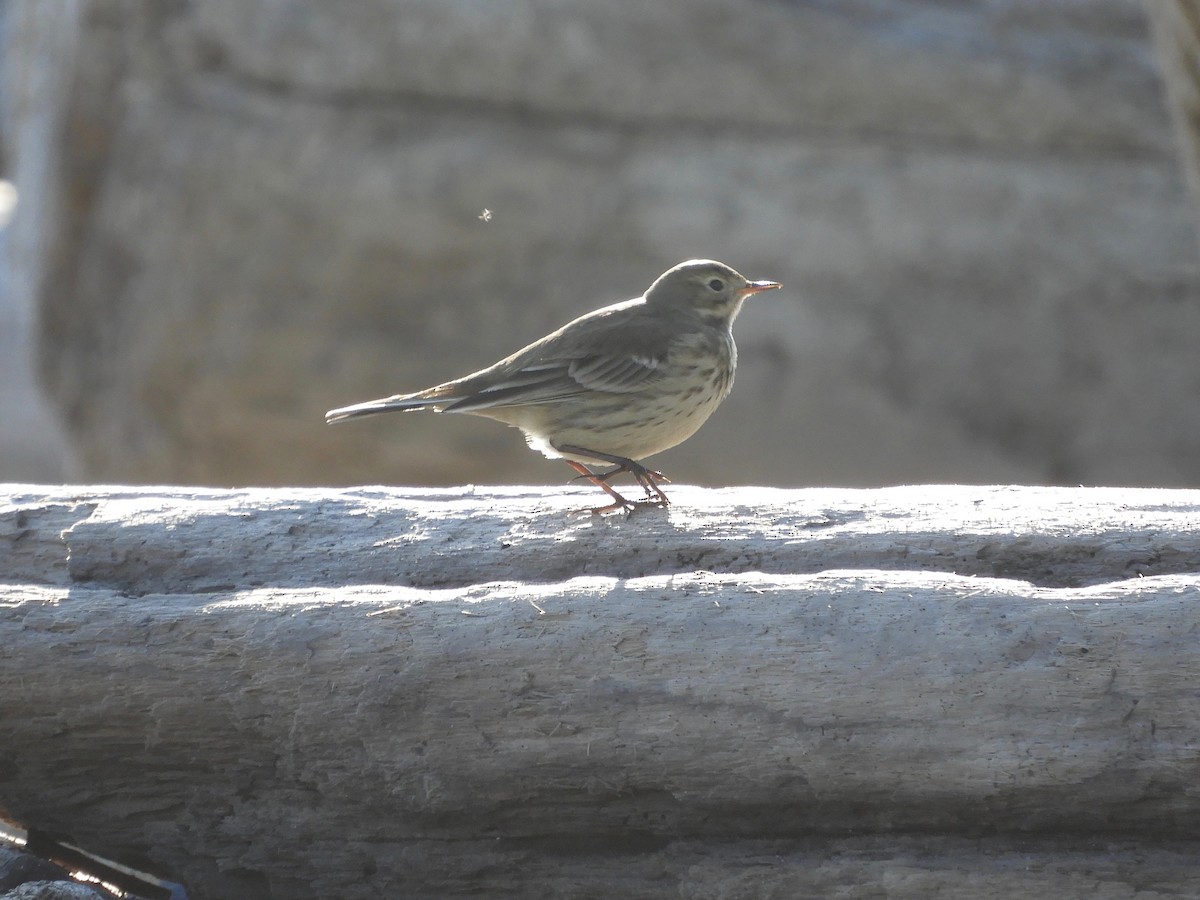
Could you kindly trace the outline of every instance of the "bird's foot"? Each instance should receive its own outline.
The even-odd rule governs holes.
[[[621,500],[601,507],[578,509],[570,513],[574,515],[583,515],[600,516],[615,512],[624,512],[627,516],[644,509],[665,509],[669,504],[655,499],[637,500],[631,501],[623,497]]]
[[[630,514],[640,508],[665,508],[670,505],[670,501],[658,485],[659,481],[668,481],[661,473],[650,470],[636,462],[618,457],[599,456],[605,460],[615,463],[615,468],[604,472],[594,472],[584,464],[573,460],[565,460],[578,474],[578,478],[588,480],[606,492],[613,501],[608,505],[587,510],[593,515],[602,515],[609,512],[624,511]],[[608,479],[620,472],[630,472],[645,492],[647,499],[634,501],[629,500],[619,493],[608,483]]]

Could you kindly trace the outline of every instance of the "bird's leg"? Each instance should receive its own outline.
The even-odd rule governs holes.
[[[587,479],[605,491],[615,501],[610,505],[591,509],[590,511],[594,516],[619,509],[632,509],[635,505],[622,496],[606,482],[605,478],[592,472],[584,464],[571,460],[565,460],[567,464],[580,473],[578,477]]]
[[[641,505],[665,507],[670,505],[670,501],[658,485],[658,481],[667,481],[661,473],[652,471],[631,459],[584,448],[567,445],[559,445],[555,449],[572,455],[593,458],[613,464],[616,468],[606,473],[594,473],[584,465],[568,460],[569,464],[582,476],[586,477],[613,497],[620,507],[631,508]],[[607,484],[607,479],[622,471],[629,471],[646,493],[647,500],[639,503],[629,503]],[[619,508],[614,506],[605,509]]]
[[[632,471],[627,465],[617,465],[603,472],[593,472],[589,470],[589,474],[576,476],[575,481],[583,479],[593,480],[597,478],[606,482],[616,475],[626,472]],[[647,469],[647,474],[657,482],[662,483],[671,483],[671,480],[661,472]]]

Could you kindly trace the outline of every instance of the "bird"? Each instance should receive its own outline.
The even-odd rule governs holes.
[[[660,485],[670,480],[640,462],[691,437],[727,397],[733,385],[738,355],[731,328],[745,300],[753,294],[782,287],[775,281],[751,281],[726,264],[710,259],[691,259],[668,269],[640,296],[589,312],[494,364],[466,376],[411,393],[398,394],[330,410],[324,417],[329,424],[386,412],[428,410],[484,416],[521,429],[530,447],[550,458],[561,458],[583,478],[605,491],[611,503],[589,510],[594,514],[671,505]],[[629,501],[610,484],[613,476],[629,472],[646,494],[643,500]]]

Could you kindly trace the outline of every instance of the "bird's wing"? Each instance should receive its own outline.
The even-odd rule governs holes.
[[[600,352],[559,359],[536,358],[507,372],[443,407],[443,411],[464,412],[506,406],[551,403],[592,391],[621,394],[635,392],[662,377],[659,371],[662,359],[653,355],[613,354]]]
[[[633,393],[662,378],[662,366],[669,351],[669,342],[647,314],[644,299],[638,298],[588,313],[485,370],[410,396],[425,400],[427,405],[445,412],[471,412],[494,408],[557,402],[592,391],[620,394]]]
[[[568,367],[568,373],[571,379],[589,390],[617,393],[635,392],[663,377],[659,367],[665,360],[665,356],[646,354],[621,353],[617,354],[592,354],[572,360]]]

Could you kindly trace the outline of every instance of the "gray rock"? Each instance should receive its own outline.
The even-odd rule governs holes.
[[[9,64],[65,74],[11,118],[12,157],[23,200],[24,284],[41,313],[41,369],[70,428],[84,473],[93,479],[225,483],[552,481],[568,474],[528,453],[517,435],[487,421],[417,415],[326,429],[324,409],[450,378],[487,364],[581,312],[640,292],[661,270],[689,256],[711,256],[785,284],[785,292],[755,301],[737,323],[743,361],[733,396],[696,438],[654,462],[680,481],[795,484],[918,481],[1197,483],[1200,417],[1179,414],[1195,395],[1200,283],[1191,211],[1177,167],[1141,6],[1131,0],[984,3],[733,3],[705,0],[669,5],[522,2],[494,11],[474,3],[199,0],[186,4],[100,0],[74,5],[12,0]],[[59,126],[39,149],[28,135],[45,120]]]
[[[105,900],[105,895],[84,884],[67,881],[40,881],[24,883],[0,895],[0,900]]]
[[[48,861],[0,844],[0,892],[8,891],[13,888],[31,881],[44,882],[58,880],[69,880],[69,874],[60,867]],[[0,894],[0,897],[7,897],[7,894]]]

